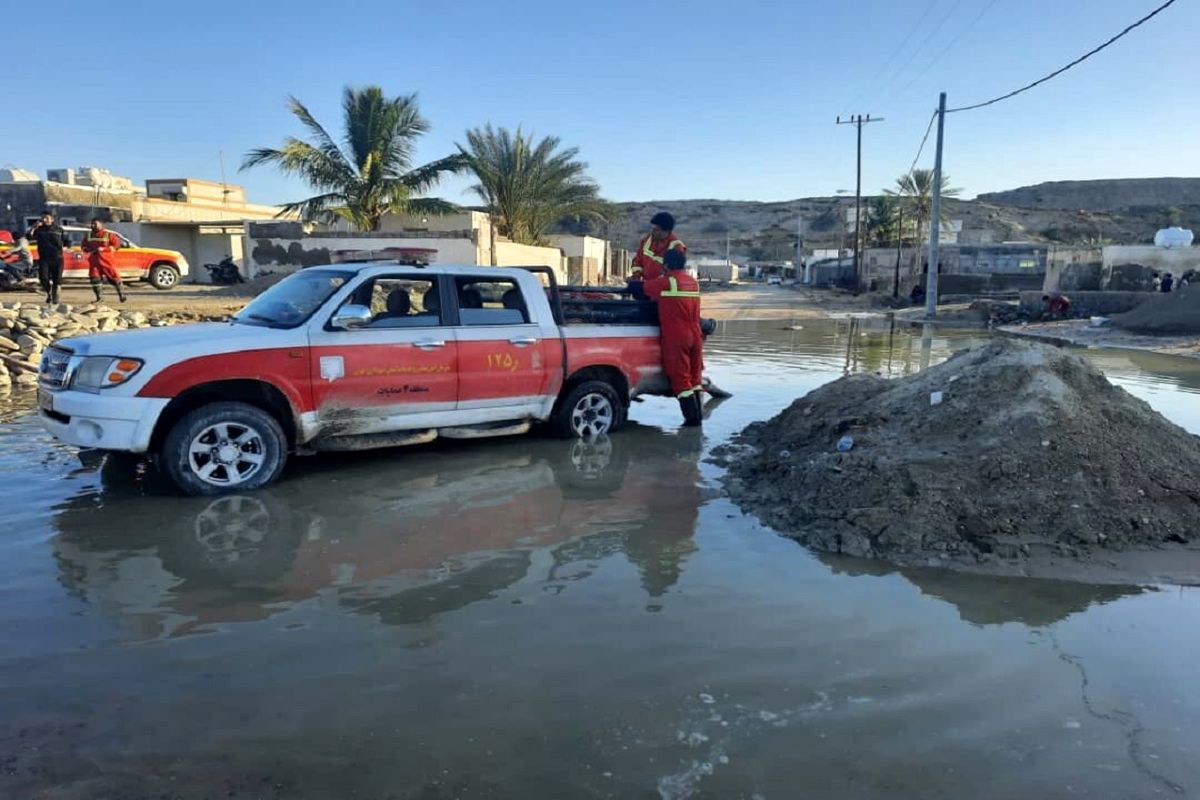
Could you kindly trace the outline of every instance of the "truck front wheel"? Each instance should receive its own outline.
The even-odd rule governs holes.
[[[260,408],[241,402],[216,402],[194,409],[176,423],[165,439],[162,450],[162,461],[170,477],[185,492],[192,495],[212,495],[257,489],[271,482],[282,472],[287,456],[287,439],[278,421]]]
[[[572,387],[562,396],[555,408],[551,422],[551,431],[561,438],[579,438],[590,439],[610,433],[620,425],[625,415],[625,408],[615,389],[607,382],[600,380],[586,380]]]

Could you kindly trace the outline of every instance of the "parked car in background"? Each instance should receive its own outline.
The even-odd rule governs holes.
[[[782,285],[783,281],[782,276],[772,274],[767,277],[767,285]]]
[[[117,232],[123,245],[115,254],[117,268],[125,282],[144,281],[161,290],[169,290],[178,285],[190,272],[190,264],[179,251],[141,246]],[[81,250],[80,245],[89,232],[86,227],[64,226],[72,246],[64,253],[64,281],[88,280],[88,264],[86,256]],[[30,250],[35,260],[37,259],[37,247],[31,244]],[[0,254],[12,245],[0,243]]]

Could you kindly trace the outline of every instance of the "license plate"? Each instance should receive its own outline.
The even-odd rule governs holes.
[[[39,408],[48,411],[53,411],[53,393],[45,389],[38,388],[37,393],[37,399]]]

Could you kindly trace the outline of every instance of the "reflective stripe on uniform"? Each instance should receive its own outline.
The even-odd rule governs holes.
[[[646,236],[644,240],[642,255],[650,258],[660,264],[664,263],[664,257],[656,255],[651,249],[652,241],[652,237]],[[686,249],[686,246],[681,239],[676,238],[671,240],[666,250],[680,248]]]
[[[699,291],[678,290],[677,278],[673,277],[668,278],[670,289],[664,290],[661,294],[662,297],[693,297],[698,298],[701,296]]]
[[[694,395],[695,391],[693,389],[689,389],[679,393],[677,396],[678,399],[684,399],[693,395]]]

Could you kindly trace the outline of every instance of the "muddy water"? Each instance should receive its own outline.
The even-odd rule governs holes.
[[[91,457],[51,443],[19,408],[0,415],[0,478],[6,488],[0,543],[0,798],[686,798],[847,798],[1176,797],[1200,793],[1194,734],[1200,723],[1193,668],[1200,658],[1200,598],[1194,589],[1100,586],[904,569],[813,555],[746,518],[722,498],[703,453],[749,421],[773,414],[800,393],[852,369],[903,375],[942,359],[973,336],[893,328],[885,322],[840,320],[784,331],[779,323],[726,323],[708,348],[711,372],[738,396],[712,412],[702,437],[676,430],[677,410],[661,400],[635,406],[634,427],[593,446],[526,438],[298,462],[277,487],[248,496],[210,500],[179,498],[134,464]],[[1193,431],[1200,431],[1198,363],[1108,351],[1095,356],[1111,376]]]

